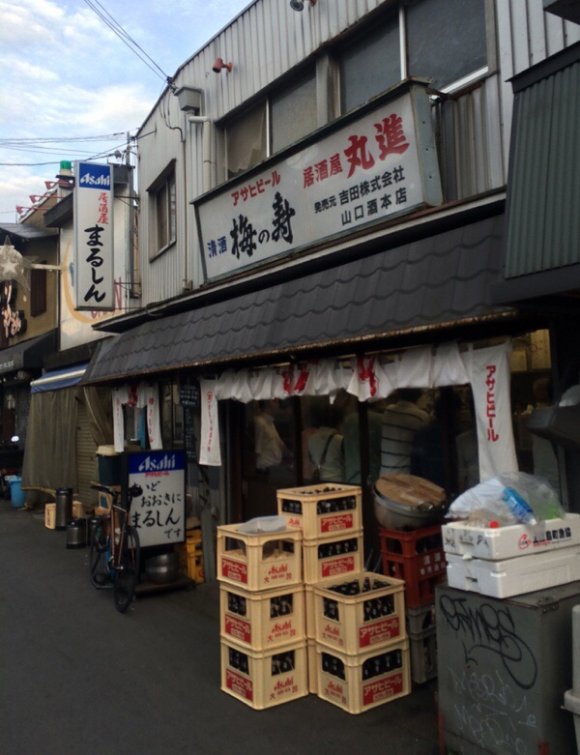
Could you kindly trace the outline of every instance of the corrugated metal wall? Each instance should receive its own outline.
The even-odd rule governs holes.
[[[495,11],[497,70],[465,95],[449,98],[438,106],[443,178],[447,199],[462,198],[505,185],[513,100],[510,77],[580,39],[580,27],[543,11],[542,0],[489,0]],[[177,86],[194,86],[204,92],[206,114],[213,120],[221,118],[301,63],[325,44],[347,31],[370,13],[393,4],[391,0],[325,0],[299,14],[290,9],[288,0],[255,0],[229,25],[181,67],[176,76]],[[178,225],[178,250],[160,257],[151,264],[143,260],[143,304],[160,301],[182,293],[185,281],[192,280],[195,287],[202,283],[199,248],[191,201],[205,190],[202,141],[204,125],[188,123],[178,108],[176,97],[167,91],[142,129],[140,143],[141,239],[145,239],[149,225],[149,207],[143,188],[151,184],[172,158],[177,159]],[[217,56],[234,63],[233,73],[213,73],[212,66]],[[210,171],[215,178],[218,153],[214,132]],[[181,170],[185,161],[187,175]]]
[[[507,242],[509,253],[506,259],[506,277],[521,275],[576,263],[578,259],[578,245],[580,237],[580,217],[578,210],[580,203],[578,152],[577,146],[580,140],[580,63],[576,63],[538,82],[518,93],[515,112],[518,124],[518,138],[514,148],[512,185]],[[558,218],[569,218],[572,222],[558,222]]]

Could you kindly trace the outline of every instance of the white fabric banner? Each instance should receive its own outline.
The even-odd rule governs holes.
[[[472,389],[475,408],[479,456],[480,482],[489,478],[501,473],[518,471],[518,467],[513,432],[511,412],[509,355],[511,350],[511,344],[503,344],[498,346],[476,350],[471,348],[463,356]]]
[[[156,450],[162,449],[162,442],[159,405],[157,387],[143,383],[136,385],[126,385],[112,391],[114,445],[116,453],[122,453],[125,447],[124,438],[124,425],[123,404],[139,408],[146,408],[147,433],[151,449]]]
[[[221,466],[221,456],[220,437],[218,415],[218,398],[216,394],[217,381],[213,380],[200,380],[201,420],[201,438],[199,463],[204,465],[213,466]]]
[[[457,343],[447,343],[436,348],[424,347],[408,350],[401,357],[382,365],[378,356],[361,356],[347,364],[334,360],[321,360],[300,364],[251,370],[227,371],[215,380],[200,380],[202,402],[200,463],[219,467],[221,463],[220,443],[217,404],[218,399],[232,399],[244,402],[307,395],[326,395],[332,399],[341,388],[363,401],[373,401],[386,398],[398,388],[408,387],[427,388],[471,384],[475,406],[481,480],[505,472],[518,471],[511,420],[509,344],[477,350],[471,346],[462,354]]]

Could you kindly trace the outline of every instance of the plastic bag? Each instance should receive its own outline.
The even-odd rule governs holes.
[[[511,524],[518,523],[535,524],[539,521],[563,517],[565,513],[556,493],[545,479],[522,472],[499,475],[475,486],[461,494],[450,506],[446,518],[459,519],[474,519],[498,522],[500,524]]]
[[[286,520],[282,517],[277,515],[252,518],[238,526],[238,531],[247,534],[253,534],[274,532],[281,531],[286,529]]]

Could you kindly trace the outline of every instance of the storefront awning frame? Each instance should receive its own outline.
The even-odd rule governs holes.
[[[482,324],[513,320],[518,315],[510,306],[492,306],[490,289],[500,279],[503,242],[503,214],[497,214],[396,247],[348,261],[334,267],[318,270],[306,276],[287,279],[263,289],[166,317],[153,319],[102,343],[92,360],[82,383],[93,384],[146,377],[186,369],[208,369],[295,359],[316,354],[336,354],[375,348],[382,341],[404,336],[428,339],[437,331],[472,328]]]

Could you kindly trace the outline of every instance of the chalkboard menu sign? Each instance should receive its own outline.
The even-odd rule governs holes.
[[[200,391],[198,382],[191,384],[185,384],[180,386],[180,401],[183,407],[199,407],[200,401]]]

